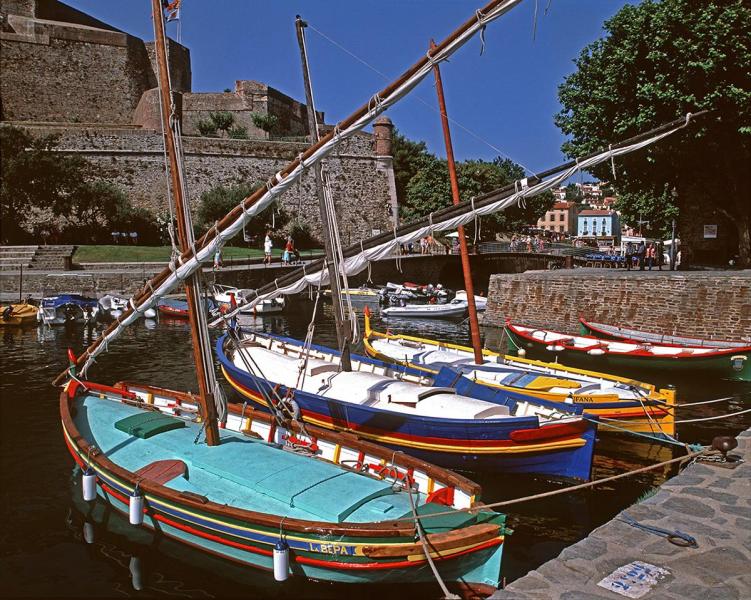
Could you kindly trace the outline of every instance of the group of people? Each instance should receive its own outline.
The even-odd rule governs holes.
[[[527,235],[528,236],[513,234],[510,245],[510,251],[515,252],[539,252],[543,250],[545,246],[544,239],[536,235],[535,236]]]
[[[442,245],[431,235],[424,237],[419,240],[419,251],[421,255],[426,255],[433,254]],[[400,244],[400,254],[413,254],[417,251],[417,246],[413,241],[405,244]]]
[[[634,266],[635,261],[638,265],[640,270],[645,270],[645,264],[651,272],[653,266],[657,266],[658,270],[662,270],[663,258],[663,250],[661,242],[656,244],[651,242],[647,245],[643,239],[636,247],[632,242],[628,242],[625,249],[625,260],[627,270],[631,270]]]
[[[138,245],[138,232],[133,231],[131,232],[118,232],[112,231],[111,235],[114,244],[129,244]]]
[[[295,246],[294,241],[291,235],[288,235],[283,249],[281,265],[291,265],[301,261],[301,257]],[[271,265],[273,247],[272,230],[268,229],[264,241],[264,258],[263,263],[267,265]]]

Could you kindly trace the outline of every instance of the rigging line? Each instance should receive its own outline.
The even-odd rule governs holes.
[[[390,81],[391,79],[384,73],[354,53],[316,28],[308,22],[308,28],[315,32],[332,44],[377,74],[385,80]],[[527,173],[534,174],[535,172],[500,149],[473,131],[451,117],[447,119],[454,125],[476,139],[489,147],[503,157],[513,161],[523,167]],[[435,112],[440,113],[439,109],[415,93],[411,97],[417,100]]]

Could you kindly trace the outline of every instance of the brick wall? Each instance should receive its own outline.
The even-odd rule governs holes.
[[[675,333],[698,337],[716,337],[730,339],[751,335],[751,271],[641,272],[623,273],[598,269],[576,269],[571,271],[532,272],[493,275],[490,280],[488,309],[484,317],[484,325],[502,326],[507,318],[518,323],[573,333],[577,331],[579,315],[591,321],[624,326],[657,333]]]

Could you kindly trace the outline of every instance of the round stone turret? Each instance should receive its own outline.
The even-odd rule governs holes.
[[[390,118],[386,116],[380,116],[373,122],[373,130],[375,141],[375,152],[376,156],[392,156],[392,150],[393,124]]]

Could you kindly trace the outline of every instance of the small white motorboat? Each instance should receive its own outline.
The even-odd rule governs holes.
[[[107,294],[98,299],[99,307],[99,311],[98,315],[100,319],[117,319],[128,307],[128,299],[112,294]]]
[[[407,304],[403,306],[394,306],[382,309],[381,314],[386,317],[443,318],[463,317],[467,311],[468,305],[466,300],[455,299],[450,302],[445,304]]]
[[[487,307],[487,297],[474,295],[476,310],[479,312],[485,311]],[[465,290],[456,291],[455,300],[467,301],[467,294]]]
[[[218,284],[214,284],[211,288],[211,295],[220,307],[224,305],[229,308],[231,305],[231,295],[235,295],[235,301],[240,308],[239,312],[242,314],[269,314],[282,312],[285,306],[285,300],[284,296],[272,299],[264,300],[254,306],[243,306],[253,301],[254,290],[248,289],[244,289]]]

